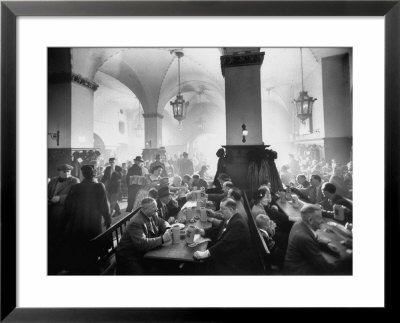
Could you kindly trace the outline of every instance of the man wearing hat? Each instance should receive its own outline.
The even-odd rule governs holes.
[[[171,197],[171,193],[168,187],[162,187],[158,190],[157,207],[158,216],[166,221],[171,224],[175,221],[175,217],[176,217],[180,210],[180,208],[177,201]]]
[[[63,164],[57,167],[60,176],[53,177],[48,184],[48,250],[50,255],[64,229],[64,221],[63,217],[64,213],[65,201],[69,193],[72,186],[81,182],[78,178],[71,176],[72,166],[67,164]]]
[[[144,160],[140,157],[142,156],[137,156],[134,160],[134,164],[128,170],[126,177],[126,182],[128,189],[128,204],[126,210],[126,212],[130,212],[134,211],[132,210],[137,192],[138,192],[141,186],[141,185],[133,183],[131,185],[131,179],[129,179],[133,176],[144,176],[141,165],[142,166],[144,162]]]
[[[186,152],[185,152],[181,155],[183,155],[183,158],[179,159],[178,162],[178,168],[179,174],[182,178],[185,174],[192,175],[193,175],[194,171],[194,166],[192,160],[191,161],[188,157],[188,153]]]

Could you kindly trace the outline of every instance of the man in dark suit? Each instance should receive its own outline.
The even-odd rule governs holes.
[[[157,207],[158,216],[163,219],[169,222],[169,223],[173,223],[175,220],[175,218],[179,212],[181,208],[179,207],[178,202],[174,199],[171,198],[171,194],[168,187],[162,187],[158,190]]]
[[[293,225],[289,237],[288,247],[286,253],[283,272],[292,275],[318,275],[329,274],[332,268],[321,254],[320,243],[317,238],[316,231],[319,229],[322,222],[322,216],[320,207],[312,204],[306,204],[301,210],[301,220]]]
[[[62,218],[65,205],[65,201],[70,190],[72,186],[79,183],[81,181],[77,178],[70,175],[73,167],[67,164],[63,164],[58,167],[59,176],[52,178],[48,184],[48,215],[49,245],[58,237],[59,237],[63,230],[64,229],[59,226],[63,223]]]
[[[195,259],[210,259],[211,271],[215,274],[233,275],[248,274],[252,274],[255,262],[255,254],[252,247],[249,230],[244,221],[236,209],[236,203],[233,199],[227,198],[221,202],[220,208],[224,218],[220,223],[206,230],[197,228],[196,232],[203,236],[210,238],[212,241],[208,249],[204,251],[196,251],[193,255]]]
[[[64,212],[66,199],[71,189],[71,187],[80,182],[78,178],[71,176],[72,166],[67,164],[63,164],[58,167],[59,176],[52,178],[48,184],[48,249],[49,261],[48,265],[49,272],[52,272],[55,265],[54,262],[54,253],[56,252],[60,239],[65,228],[65,219]]]
[[[130,212],[134,211],[132,210],[136,196],[136,195],[139,190],[141,186],[141,185],[137,184],[134,184],[130,185],[130,177],[135,175],[138,176],[143,176],[143,174],[141,164],[145,162],[144,161],[140,156],[136,156],[134,160],[134,165],[128,169],[128,171],[126,177],[126,182],[128,189],[128,204],[126,210],[126,212]]]
[[[144,198],[141,203],[141,209],[131,220],[126,230],[121,239],[120,244],[116,250],[117,270],[117,275],[123,275],[144,274],[143,263],[142,263],[144,254],[148,251],[164,244],[168,242],[172,239],[171,235],[170,226],[166,221],[157,216],[157,202],[152,198]]]

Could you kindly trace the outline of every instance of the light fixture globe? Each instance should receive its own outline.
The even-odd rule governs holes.
[[[184,100],[180,90],[180,58],[184,56],[184,54],[182,50],[177,49],[170,52],[175,54],[178,58],[178,93],[176,97],[175,101],[170,101],[171,107],[172,105],[173,113],[174,117],[179,123],[186,118],[186,113],[188,104],[189,103]]]

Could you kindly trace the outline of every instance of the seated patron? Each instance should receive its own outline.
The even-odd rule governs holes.
[[[208,185],[206,181],[200,178],[201,177],[197,174],[194,174],[192,177],[192,185],[193,187],[197,187],[197,190],[204,188],[204,190],[208,189]]]
[[[271,255],[271,263],[281,268],[283,264],[285,253],[286,252],[278,247],[274,240],[276,224],[268,216],[264,214],[259,214],[256,218],[256,224],[264,240]]]
[[[158,215],[159,217],[165,220],[169,223],[174,223],[175,219],[181,208],[179,206],[177,201],[171,197],[171,192],[170,192],[168,187],[161,187],[158,191],[157,205],[158,211],[157,209]]]
[[[334,184],[330,183],[324,183],[322,186],[322,192],[326,198],[323,202],[319,203],[323,208],[322,214],[324,217],[335,218],[334,213],[334,205],[340,205],[345,207],[344,212],[344,220],[338,222],[348,222],[352,223],[352,203],[344,198],[340,195],[336,194],[336,188]]]
[[[227,196],[228,197],[232,199],[236,202],[236,209],[237,211],[242,217],[245,221],[246,225],[248,223],[247,212],[246,212],[242,202],[242,193],[240,189],[236,187],[232,187],[234,188],[229,189]]]
[[[193,181],[191,176],[187,174],[185,174],[182,178],[182,185],[186,185],[190,191],[191,189],[192,191],[192,181]]]
[[[299,174],[298,176],[297,174],[296,181],[298,184],[297,188],[308,188],[310,186],[310,182],[308,181],[307,180],[305,175],[303,174]]]
[[[219,173],[218,177],[214,180],[214,187],[207,189],[206,192],[208,194],[221,194],[223,191],[222,187],[225,182],[230,182],[231,180],[229,176],[225,173]],[[215,185],[215,182],[219,183],[217,184],[219,185]]]
[[[193,256],[196,259],[210,259],[210,270],[212,274],[232,275],[249,274],[253,273],[253,267],[255,263],[255,254],[253,251],[249,231],[243,219],[236,210],[236,202],[228,197],[221,202],[221,212],[225,220],[221,222],[216,226],[214,224],[211,228],[205,229],[196,228],[196,232],[205,237],[211,238],[211,242],[208,249],[204,251],[196,251]]]
[[[288,235],[293,225],[293,224],[289,219],[287,215],[277,209],[276,206],[270,206],[271,196],[267,187],[263,187],[257,191],[253,194],[253,198],[255,202],[252,208],[251,213],[256,222],[256,217],[260,214],[264,214],[268,216],[271,220],[275,222],[277,226],[276,231],[275,240],[279,246],[282,250],[286,250],[287,246],[288,239]]]
[[[170,225],[163,219],[157,216],[157,202],[152,198],[144,198],[141,202],[141,209],[131,220],[125,232],[122,236],[120,243],[116,251],[117,269],[117,275],[125,275],[144,274],[143,261],[144,254],[148,251],[171,241],[172,237],[171,236]]]
[[[207,194],[208,200],[214,202],[216,206],[216,210],[218,210],[220,206],[220,202],[225,198],[228,196],[228,191],[234,187],[234,185],[233,183],[229,181],[225,181],[222,185],[222,191],[221,193],[211,194]]]
[[[309,203],[314,204],[321,202],[324,198],[321,187],[322,187],[322,181],[320,176],[315,174],[311,176],[310,181],[310,186],[306,188],[293,188],[291,189],[293,193],[297,194],[302,199]]]
[[[181,187],[182,183],[182,179],[179,175],[175,175],[173,178],[172,183],[170,186],[170,190],[175,193],[179,193],[179,191]]]
[[[322,255],[316,232],[319,229],[322,222],[322,216],[320,207],[315,205],[307,204],[301,208],[301,220],[295,223],[290,231],[288,247],[286,252],[283,271],[285,274],[296,275],[315,275],[330,274],[330,266]]]

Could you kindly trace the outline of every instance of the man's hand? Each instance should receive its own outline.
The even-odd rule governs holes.
[[[50,201],[53,203],[58,203],[60,200],[60,196],[54,196]]]
[[[169,217],[167,221],[170,225],[171,224],[175,223],[175,218],[173,217]]]
[[[204,229],[198,227],[194,227],[196,228],[195,230],[195,234],[200,234],[202,236],[206,235],[205,234],[205,233]]]
[[[205,259],[209,257],[210,255],[210,254],[209,250],[205,250],[207,251],[196,251],[193,255],[193,256],[196,260]]]
[[[170,228],[168,228],[163,235],[163,238],[162,236],[164,243],[165,243],[169,242],[172,238],[171,232]]]
[[[111,226],[111,220],[107,221],[105,223],[106,230],[107,229]]]

